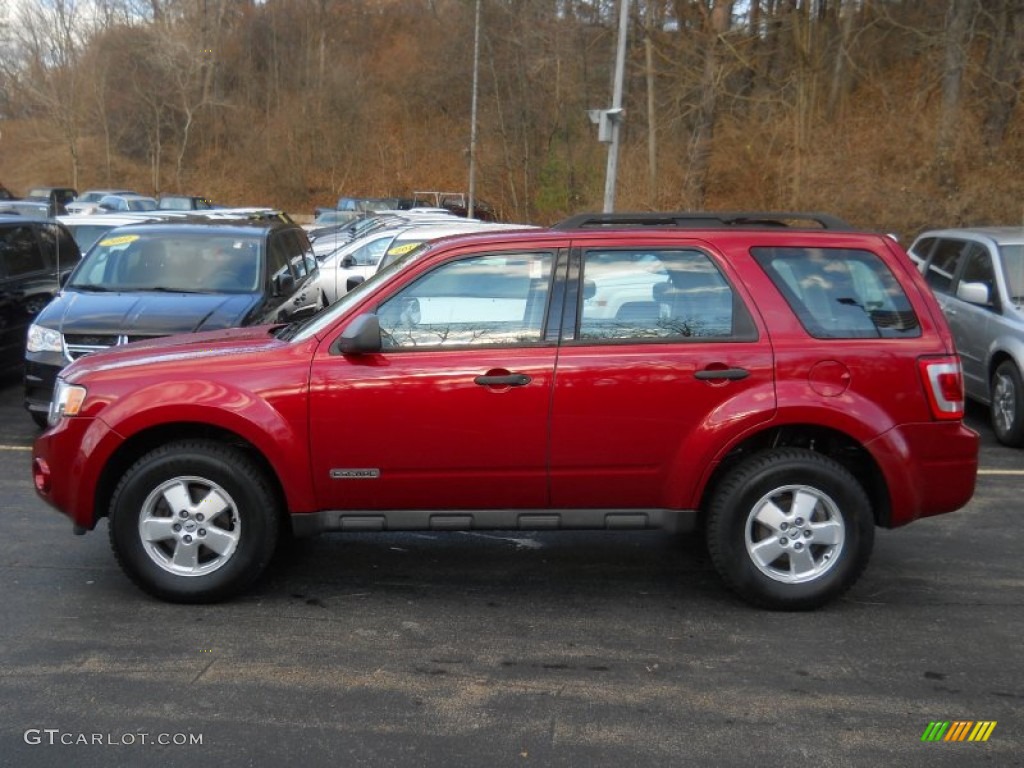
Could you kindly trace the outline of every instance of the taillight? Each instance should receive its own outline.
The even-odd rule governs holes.
[[[940,420],[958,420],[964,417],[964,387],[961,366],[958,356],[943,356],[941,357],[926,357],[918,359],[919,367],[933,417]]]

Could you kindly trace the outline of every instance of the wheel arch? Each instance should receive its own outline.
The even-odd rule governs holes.
[[[111,501],[116,487],[127,470],[141,456],[159,446],[175,441],[191,439],[209,440],[237,448],[256,464],[264,475],[275,498],[281,525],[288,526],[282,530],[290,530],[287,498],[281,478],[269,460],[255,445],[238,434],[219,426],[193,422],[180,422],[157,425],[133,434],[114,451],[104,465],[96,485],[93,508],[95,519],[108,516]]]
[[[844,467],[860,482],[871,503],[875,525],[889,528],[892,504],[891,496],[883,472],[877,461],[863,444],[845,432],[831,428],[808,423],[792,423],[783,425],[773,425],[749,435],[732,447],[717,464],[705,483],[700,500],[700,518],[702,523],[710,501],[722,479],[738,464],[750,455],[769,448],[797,447],[815,451],[831,458]]]

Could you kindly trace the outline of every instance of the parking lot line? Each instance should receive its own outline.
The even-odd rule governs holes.
[[[5,451],[32,451],[32,446],[28,445],[24,446],[14,445],[0,445],[0,450]]]

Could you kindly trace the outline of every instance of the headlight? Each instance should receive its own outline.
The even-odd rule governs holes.
[[[28,352],[63,352],[62,334],[58,331],[38,325],[32,324],[28,328],[26,348]]]
[[[82,407],[87,393],[86,388],[82,386],[69,384],[63,379],[58,377],[51,402],[48,417],[48,422],[50,426],[56,425],[62,417],[69,417],[78,415]]]

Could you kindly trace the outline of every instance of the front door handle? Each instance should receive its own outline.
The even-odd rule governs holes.
[[[741,380],[748,377],[750,373],[747,369],[739,368],[724,368],[720,369],[706,369],[695,372],[694,376],[699,380]]]
[[[532,378],[528,375],[519,373],[509,373],[511,374],[488,375],[481,375],[474,378],[474,383],[483,386],[501,386],[505,387],[514,386],[524,386],[530,382]]]

